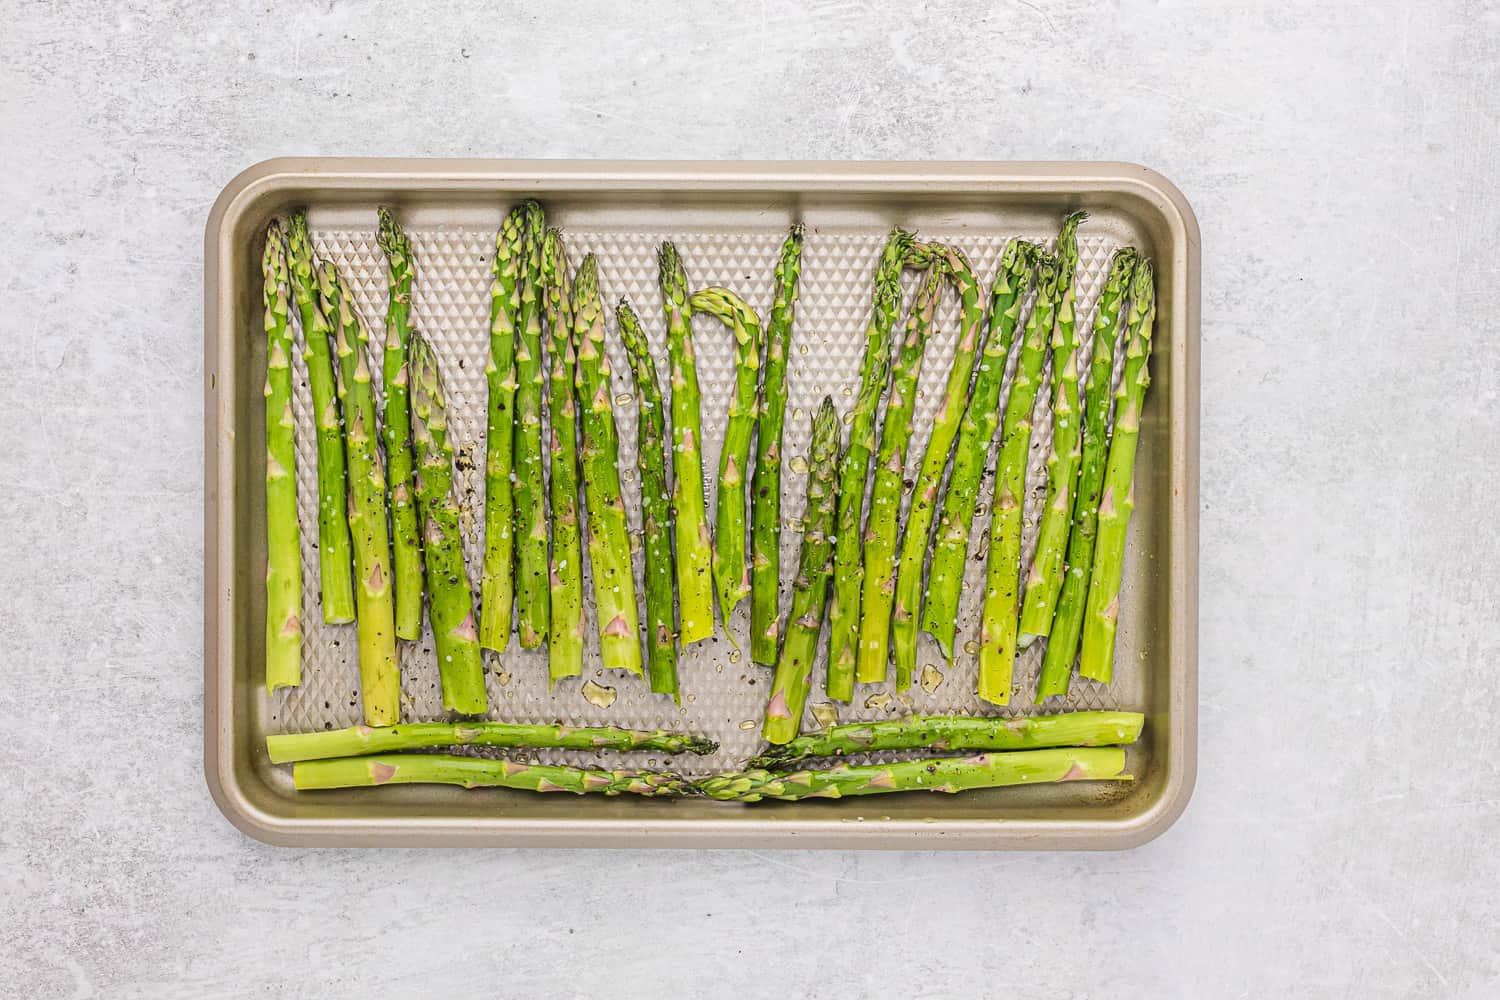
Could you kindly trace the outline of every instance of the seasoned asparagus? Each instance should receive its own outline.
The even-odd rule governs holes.
[[[781,456],[787,395],[786,376],[799,283],[804,232],[801,223],[793,226],[782,247],[776,267],[776,293],[767,327],[756,439],[756,458],[751,487],[751,662],[771,666],[777,659],[779,611],[781,507]]]
[[[548,632],[549,602],[548,541],[541,432],[544,386],[541,325],[540,274],[545,222],[541,206],[530,200],[524,206],[526,216],[521,273],[515,361],[516,381],[512,496],[515,524],[516,628],[521,649],[539,648]]]
[[[698,383],[690,319],[691,311],[686,274],[677,250],[670,242],[664,242],[659,249],[659,281],[667,323],[670,366],[673,470],[673,515],[681,642],[688,644],[711,637],[714,630],[714,603],[711,549],[703,489],[701,445],[701,396]]]
[[[541,263],[541,291],[548,332],[549,396],[549,493],[551,505],[552,539],[549,567],[550,601],[548,647],[550,683],[581,674],[584,642],[582,559],[578,497],[580,482],[577,439],[578,410],[575,401],[576,357],[571,299],[572,290],[565,249],[557,229],[549,229],[544,238]]]
[[[953,468],[944,501],[932,555],[922,626],[937,642],[945,658],[952,662],[959,602],[970,533],[981,479],[999,422],[999,403],[1005,369],[1025,297],[1041,250],[1034,244],[1016,238],[1007,244],[990,297],[987,335],[976,377],[954,449]]]
[[[446,394],[435,354],[422,336],[414,333],[409,341],[410,389],[413,436],[417,465],[415,484],[423,531],[424,552],[431,619],[444,708],[466,715],[483,714],[487,708],[482,656],[473,611],[473,595],[462,551],[459,507],[452,494],[452,445],[448,438]]]
[[[345,624],[354,621],[355,606],[351,558],[350,530],[347,517],[345,451],[335,376],[330,350],[330,322],[320,307],[312,246],[304,212],[292,215],[288,238],[288,262],[292,291],[299,313],[304,341],[304,357],[316,425],[319,532],[319,583],[323,620],[329,624]]]
[[[698,794],[691,782],[672,774],[648,771],[587,769],[558,765],[521,764],[513,761],[449,755],[395,754],[387,755],[302,761],[293,764],[293,784],[299,791],[394,784],[447,784],[466,788],[499,787],[545,792],[597,793],[607,795],[626,793],[652,797],[670,797]]]
[[[1083,627],[1079,674],[1104,683],[1111,682],[1119,604],[1119,594],[1128,525],[1134,506],[1134,480],[1135,460],[1144,398],[1150,382],[1148,366],[1156,310],[1153,267],[1149,261],[1141,260],[1132,281],[1128,344],[1122,381],[1115,395],[1115,424],[1110,446],[1103,493],[1098,508],[1098,530]]]
[[[559,748],[585,750],[648,751],[672,755],[686,753],[701,755],[715,753],[719,744],[704,737],[661,730],[642,731],[609,727],[575,727],[563,725],[535,725],[473,721],[457,723],[433,722],[374,728],[362,725],[343,729],[271,735],[266,738],[267,751],[273,763],[356,756],[439,747],[476,746],[508,748]]]
[[[576,387],[581,406],[582,443],[581,462],[587,518],[587,539],[603,667],[639,674],[643,672],[633,568],[618,467],[618,438],[612,409],[611,366],[605,347],[605,318],[598,285],[597,262],[591,253],[582,263],[573,286],[574,337],[577,344]]]
[[[836,517],[837,497],[836,461],[840,436],[837,412],[830,397],[825,397],[812,422],[803,535],[789,619],[773,681],[763,727],[763,738],[774,744],[785,744],[797,735],[811,680],[811,674],[822,630],[829,581],[832,573],[832,534]]]
[[[1139,713],[1114,711],[1088,711],[1027,718],[998,718],[917,716],[896,720],[846,724],[797,738],[783,746],[770,748],[747,763],[749,767],[784,771],[789,764],[805,758],[830,757],[881,750],[998,751],[1053,747],[1122,745],[1136,742],[1145,718]]]
[[[383,435],[388,466],[388,483],[393,550],[396,633],[399,638],[413,640],[420,636],[422,615],[422,570],[416,509],[412,498],[413,457],[410,439],[408,345],[411,334],[411,292],[414,279],[414,259],[407,236],[388,210],[380,209],[378,242],[386,256],[389,293],[383,361],[384,422]]]
[[[284,231],[278,221],[268,227],[262,265],[263,281],[264,328],[267,342],[267,376],[264,390],[267,462],[265,483],[267,539],[267,595],[265,683],[268,692],[301,684],[302,584],[295,462],[295,423],[292,412],[291,339],[288,323],[288,277]]]
[[[664,404],[656,369],[645,334],[629,302],[622,299],[616,309],[617,326],[633,370],[639,414],[637,460],[641,486],[644,558],[645,611],[647,623],[647,666],[650,689],[653,693],[669,694],[678,700],[674,596],[674,574],[671,541],[671,505],[666,469],[665,444],[666,432]]]
[[[889,635],[896,580],[896,553],[907,450],[911,435],[916,389],[927,340],[932,328],[944,273],[944,266],[936,260],[928,266],[908,314],[905,334],[892,374],[892,382],[877,455],[868,524],[864,536],[864,562],[856,678],[859,683],[880,683],[886,680],[889,649]]]
[[[720,461],[716,502],[713,557],[712,566],[726,635],[735,643],[728,623],[736,607],[750,592],[749,571],[746,562],[746,469],[756,422],[758,386],[763,335],[761,322],[754,310],[733,292],[722,287],[710,287],[691,294],[690,311],[715,316],[729,327],[735,339],[735,390],[730,403]]]
[[[824,770],[804,770],[781,774],[760,769],[717,775],[698,781],[698,788],[713,799],[751,802],[767,799],[794,800],[810,798],[830,798],[909,791],[924,791],[952,793],[979,788],[1085,780],[1127,780],[1124,750],[1117,747],[1078,749],[1046,749],[980,754],[969,757],[922,759],[864,766],[840,765]]]
[[[1043,661],[1036,698],[1038,704],[1047,697],[1067,693],[1077,652],[1098,524],[1098,509],[1108,445],[1110,385],[1113,373],[1115,341],[1124,325],[1122,308],[1138,256],[1132,248],[1116,251],[1094,320],[1088,379],[1084,393],[1084,422],[1079,470],[1066,558],[1066,569]]]
[[[320,307],[336,328],[335,344],[339,367],[348,473],[348,521],[352,538],[356,583],[356,629],[363,718],[368,725],[390,725],[400,720],[400,654],[395,629],[385,475],[377,439],[376,408],[368,359],[369,333],[363,318],[343,286],[333,265],[325,262],[318,275]]]
[[[519,206],[509,213],[497,235],[490,298],[490,342],[486,368],[488,401],[487,412],[484,537],[485,551],[481,580],[481,647],[503,652],[510,642],[514,596],[514,559],[512,475],[513,470],[516,380],[515,363],[516,326],[520,307],[520,274],[524,252],[525,209]]]

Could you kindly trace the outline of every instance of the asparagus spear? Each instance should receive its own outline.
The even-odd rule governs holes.
[[[797,735],[811,680],[811,673],[821,635],[832,562],[832,538],[837,506],[835,461],[840,441],[838,415],[831,398],[825,397],[813,419],[802,543],[788,626],[781,647],[763,727],[763,738],[774,744],[785,744]]]
[[[786,375],[801,266],[803,226],[794,224],[782,247],[776,267],[776,292],[767,329],[756,442],[756,458],[751,487],[751,661],[764,666],[776,663],[779,615],[781,503],[781,455],[787,394]]]
[[[721,287],[710,287],[691,294],[690,311],[716,316],[731,329],[735,340],[736,388],[729,407],[719,467],[712,566],[726,635],[735,643],[728,624],[737,604],[750,594],[749,570],[746,564],[745,499],[745,474],[756,421],[760,358],[763,336],[761,323],[754,310],[732,291]]]
[[[698,782],[699,790],[713,799],[751,802],[767,799],[796,800],[810,798],[831,798],[908,791],[957,792],[979,788],[1085,780],[1131,780],[1125,772],[1125,751],[1119,747],[1080,749],[1046,749],[980,754],[964,758],[923,759],[861,766],[842,764],[826,770],[804,770],[787,773],[753,770],[712,776]]]
[[[891,627],[898,690],[910,689],[917,659],[917,617],[922,599],[924,564],[930,548],[931,527],[943,475],[966,408],[985,311],[980,298],[980,288],[967,258],[956,248],[935,246],[934,250],[960,296],[960,329],[943,399],[933,424],[913,493],[902,542]]]
[[[411,375],[411,407],[417,464],[416,489],[422,525],[431,622],[445,708],[467,715],[483,714],[487,708],[482,658],[473,611],[473,596],[462,550],[459,507],[452,494],[452,445],[447,436],[447,399],[436,355],[422,336],[414,332],[409,343]]]
[[[659,251],[659,280],[667,323],[670,362],[673,470],[673,512],[681,642],[687,644],[711,637],[714,629],[711,554],[702,482],[700,396],[693,347],[687,277],[677,250],[670,242],[664,242]]]
[[[1031,416],[1056,310],[1058,273],[1055,259],[1047,258],[1037,268],[1037,300],[1028,319],[1020,356],[1007,401],[995,477],[993,509],[980,632],[978,695],[982,700],[997,704],[1008,704],[1015,652],[1018,580],[1020,569],[1023,502],[1031,428]]]
[[[1062,581],[1064,551],[1070,530],[1076,474],[1081,458],[1080,394],[1078,385],[1080,344],[1076,334],[1074,279],[1077,263],[1076,240],[1060,240],[1059,249],[1071,255],[1060,261],[1060,299],[1051,343],[1054,389],[1052,442],[1047,459],[1047,493],[1035,553],[1027,580],[1019,627],[1018,648],[1025,648],[1050,632],[1055,605]],[[1069,218],[1068,224],[1085,221],[1088,214],[1079,211]]]
[[[1134,479],[1135,459],[1144,397],[1150,382],[1148,366],[1156,308],[1153,267],[1144,259],[1137,266],[1132,283],[1128,341],[1123,378],[1115,396],[1115,426],[1110,445],[1104,488],[1098,511],[1098,530],[1084,620],[1079,674],[1104,683],[1111,682],[1119,604],[1119,596],[1128,523],[1134,508]]]
[[[541,264],[542,300],[549,334],[548,355],[550,370],[548,409],[550,428],[549,459],[549,490],[553,531],[549,568],[550,600],[548,651],[550,684],[582,673],[584,629],[582,563],[578,501],[579,483],[577,436],[577,408],[574,397],[576,350],[573,343],[572,289],[564,246],[558,229],[549,229],[544,237]]]
[[[541,206],[530,200],[524,206],[526,216],[521,273],[515,361],[516,377],[513,499],[515,532],[516,621],[520,647],[524,649],[540,647],[549,628],[549,597],[548,546],[541,432],[544,380],[541,334],[540,272],[545,223]]]
[[[670,495],[667,483],[665,448],[665,410],[655,364],[639,320],[627,300],[622,299],[617,307],[617,326],[631,364],[635,381],[639,415],[637,457],[641,485],[644,546],[645,609],[647,624],[647,667],[651,692],[670,695],[678,701]]]
[[[905,337],[892,373],[892,383],[879,445],[871,494],[869,520],[864,537],[864,563],[856,679],[860,683],[881,683],[886,679],[891,619],[896,580],[896,551],[907,448],[910,440],[916,388],[927,341],[939,299],[944,267],[936,261],[929,264],[907,316]]]
[[[1090,711],[1026,718],[995,718],[919,716],[896,720],[840,725],[796,739],[781,747],[772,747],[748,762],[748,767],[782,770],[795,761],[812,757],[830,757],[881,750],[995,751],[1074,746],[1099,746],[1135,743],[1145,720],[1140,713],[1113,711]]]
[[[1114,363],[1114,342],[1123,324],[1122,308],[1138,256],[1133,249],[1126,248],[1116,252],[1094,321],[1088,379],[1085,389],[1084,423],[1078,480],[1072,515],[1073,525],[1068,542],[1066,570],[1043,661],[1036,698],[1038,703],[1048,696],[1067,693],[1078,646],[1098,524],[1098,509],[1108,444],[1109,395]]]
[[[278,221],[268,226],[263,261],[264,328],[267,340],[267,375],[264,389],[267,461],[266,474],[267,572],[266,654],[265,679],[267,692],[301,683],[301,636],[302,586],[295,464],[295,424],[292,411],[291,340],[288,325],[288,279],[284,230]]]
[[[354,621],[355,609],[351,559],[351,542],[346,510],[345,451],[330,348],[330,324],[319,304],[312,246],[304,212],[292,215],[288,239],[288,259],[292,293],[299,311],[305,346],[303,354],[316,422],[319,525],[319,581],[323,619],[327,624],[345,624]]]
[[[875,421],[880,401],[885,393],[890,362],[892,332],[899,317],[901,294],[900,279],[913,245],[912,233],[895,228],[888,237],[875,273],[873,298],[860,374],[861,384],[850,419],[850,435],[840,463],[833,591],[830,612],[830,637],[826,689],[830,698],[847,702],[852,698],[859,631],[861,590],[864,568],[861,540],[865,494],[871,455],[876,446]]]
[[[982,475],[999,422],[999,403],[1005,369],[1027,290],[1030,285],[1040,250],[1036,245],[1016,238],[1008,243],[990,296],[988,333],[969,402],[959,432],[951,474],[932,555],[922,628],[936,640],[945,658],[952,662],[959,601],[971,527]]]
[[[642,731],[609,727],[574,727],[563,725],[534,725],[491,722],[435,722],[374,728],[362,726],[312,732],[269,735],[266,739],[267,750],[273,764],[452,746],[477,746],[511,748],[559,748],[583,750],[650,751],[671,755],[685,753],[701,755],[715,753],[719,744],[704,737],[661,730]]]
[[[369,333],[363,319],[341,283],[334,265],[325,261],[318,275],[320,307],[336,328],[335,345],[339,366],[348,472],[348,521],[352,536],[354,569],[357,580],[355,593],[360,685],[364,721],[370,725],[390,725],[400,720],[400,657],[395,629],[385,475],[377,440],[376,409],[368,360]]]
[[[587,517],[588,547],[603,667],[642,674],[642,661],[632,559],[618,469],[618,438],[612,410],[611,365],[605,350],[605,318],[599,292],[596,261],[592,253],[583,260],[573,286],[574,331],[577,344],[576,386],[581,408],[582,441],[581,460]]]
[[[509,645],[514,593],[514,541],[512,533],[513,498],[511,481],[514,453],[514,402],[517,388],[515,366],[515,333],[519,310],[520,276],[523,255],[524,207],[517,207],[509,213],[497,235],[490,299],[490,347],[486,366],[487,386],[487,441],[484,532],[485,552],[481,580],[481,647],[502,652]]]
[[[415,783],[456,785],[467,788],[498,787],[544,792],[598,793],[603,795],[634,794],[650,797],[670,797],[697,794],[691,782],[672,774],[646,771],[585,769],[559,765],[532,765],[503,760],[445,755],[395,754],[390,755],[295,762],[293,769],[294,786],[300,791]]]
[[[386,453],[393,548],[396,635],[412,641],[420,636],[422,613],[422,570],[416,510],[412,498],[413,455],[410,442],[409,383],[407,348],[411,334],[410,299],[414,276],[414,260],[408,238],[388,210],[380,209],[378,242],[387,257],[389,294],[383,362],[384,425],[383,434]]]

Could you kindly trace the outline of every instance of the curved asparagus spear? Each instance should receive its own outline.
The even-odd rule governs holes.
[[[459,507],[452,495],[452,445],[447,436],[447,400],[436,356],[422,336],[413,332],[409,345],[411,407],[417,467],[415,485],[424,534],[424,551],[432,628],[445,708],[470,716],[485,713],[487,706],[482,658],[473,611],[473,596],[462,550]]]
[[[361,725],[342,729],[266,736],[267,751],[273,764],[452,746],[478,746],[508,748],[558,748],[584,750],[649,751],[671,755],[686,753],[701,755],[715,753],[719,744],[704,737],[657,729],[645,731],[607,727],[574,727],[563,725],[536,725],[489,722],[428,722],[376,728]]]
[[[944,267],[936,261],[929,264],[909,311],[904,340],[892,372],[892,382],[880,440],[870,498],[869,522],[864,537],[864,563],[856,679],[860,683],[880,683],[886,680],[891,619],[896,580],[896,550],[907,450],[911,434],[916,389],[926,345],[940,296]]]
[[[970,398],[954,449],[954,460],[933,550],[921,627],[936,640],[945,658],[951,663],[970,532],[982,476],[1000,419],[999,404],[1005,369],[1026,293],[1030,285],[1040,249],[1034,244],[1016,238],[1007,244],[991,294],[988,312],[988,331]]]
[[[711,776],[698,782],[698,788],[713,799],[752,802],[764,799],[796,800],[810,798],[835,798],[906,791],[923,791],[951,793],[980,788],[1081,780],[1127,780],[1124,750],[1116,747],[1081,749],[1047,749],[981,754],[964,758],[922,759],[864,766],[840,765],[824,770],[806,770],[784,773],[755,770]]]
[[[875,272],[873,298],[860,374],[860,387],[851,416],[849,438],[840,463],[833,591],[830,610],[830,636],[826,688],[829,698],[848,702],[853,696],[864,564],[861,542],[865,493],[871,455],[876,445],[875,418],[888,381],[892,333],[900,312],[901,291],[900,280],[913,244],[913,234],[896,228],[890,233]]]
[[[1131,247],[1116,251],[1094,320],[1088,380],[1084,391],[1084,421],[1079,471],[1063,582],[1044,655],[1036,698],[1038,704],[1048,696],[1066,694],[1077,652],[1098,524],[1097,516],[1108,444],[1109,395],[1115,355],[1114,343],[1123,324],[1122,308],[1138,256]]]
[[[1120,745],[1134,743],[1142,730],[1144,717],[1141,713],[1113,711],[1090,711],[1026,718],[997,718],[917,716],[896,720],[841,725],[800,737],[783,746],[770,748],[748,762],[749,767],[777,770],[803,758],[830,757],[881,750],[1000,751],[1051,747]]]
[[[1081,410],[1078,377],[1080,345],[1076,332],[1074,280],[1077,263],[1076,241],[1070,237],[1059,241],[1059,250],[1069,255],[1060,261],[1059,304],[1051,342],[1054,388],[1052,441],[1046,462],[1047,492],[1036,549],[1028,576],[1019,626],[1018,647],[1023,649],[1050,632],[1055,605],[1062,581],[1064,551],[1070,531],[1076,475],[1081,458]],[[1088,213],[1080,212],[1072,214],[1064,227],[1085,221]]]
[[[382,756],[342,758],[296,762],[293,768],[293,784],[299,791],[394,784],[446,784],[468,788],[500,787],[541,792],[595,793],[613,796],[624,793],[653,797],[670,797],[697,794],[688,780],[662,772],[584,769],[558,765],[532,765],[503,760],[446,755],[394,754]]]
[[[329,624],[344,624],[354,621],[355,607],[352,572],[350,531],[347,519],[345,450],[330,347],[331,324],[319,305],[312,246],[304,212],[292,215],[288,238],[288,260],[292,291],[299,313],[304,340],[304,357],[316,425],[319,532],[319,582],[323,620]]]
[[[678,701],[674,597],[674,574],[671,541],[671,505],[666,469],[664,401],[647,338],[629,302],[622,299],[616,309],[617,326],[631,364],[636,386],[639,420],[637,459],[641,485],[641,503],[643,526],[645,609],[647,629],[647,665],[650,689],[653,693],[668,694]]]
[[[896,689],[909,690],[916,666],[918,614],[922,600],[924,565],[930,548],[932,523],[943,475],[966,409],[985,313],[978,284],[966,256],[957,248],[934,246],[934,252],[943,265],[960,298],[960,327],[943,399],[934,421],[913,492],[902,541],[891,624],[892,645],[896,664]]]
[[[774,744],[785,744],[797,735],[811,680],[811,674],[822,630],[828,587],[832,569],[832,539],[837,507],[835,460],[840,442],[838,415],[831,398],[825,396],[812,424],[803,536],[789,619],[773,681],[763,727],[763,738]]]
[[[542,301],[549,334],[548,359],[550,370],[548,409],[550,429],[549,457],[552,542],[549,566],[550,596],[548,650],[550,683],[581,674],[584,643],[582,560],[578,500],[580,484],[577,439],[577,406],[575,402],[576,350],[573,343],[572,291],[565,250],[558,230],[549,228],[544,237],[541,264]]]
[[[514,541],[512,533],[513,496],[511,478],[514,464],[515,336],[520,304],[520,273],[523,255],[524,207],[517,207],[509,213],[497,235],[490,298],[490,343],[486,367],[487,387],[487,430],[484,533],[485,551],[481,580],[481,647],[502,652],[509,645],[514,597]]]
[[[267,691],[301,684],[302,585],[295,463],[295,424],[292,412],[291,339],[288,324],[288,278],[284,233],[278,221],[268,227],[262,265],[263,281],[264,328],[267,342],[267,376],[264,390],[267,462],[265,484],[267,539],[267,592],[265,680]]]
[[[605,319],[599,290],[595,257],[591,253],[583,260],[573,286],[574,331],[577,344],[576,387],[581,406],[582,444],[581,459],[587,518],[587,539],[603,667],[642,674],[642,660],[632,559],[618,468],[618,438],[612,410],[611,367],[605,348]]]
[[[1015,653],[1023,507],[1033,405],[1039,388],[1047,345],[1056,312],[1057,268],[1055,260],[1049,257],[1037,266],[1037,299],[1027,322],[1020,358],[1011,384],[1005,412],[1001,446],[995,473],[993,509],[980,630],[978,695],[982,700],[996,704],[1008,704]]]
[[[524,649],[540,647],[549,628],[548,540],[541,435],[544,384],[541,333],[540,271],[545,222],[541,206],[530,200],[524,206],[526,216],[521,273],[515,361],[516,375],[513,499],[515,529],[516,627],[520,646]]]
[[[395,629],[385,475],[377,440],[376,408],[368,359],[369,330],[339,278],[335,266],[325,261],[318,275],[320,307],[335,327],[335,347],[339,365],[348,471],[348,522],[352,538],[355,577],[356,625],[363,718],[368,725],[390,725],[400,720],[400,657]]]
[[[1110,444],[1104,487],[1098,511],[1098,531],[1084,621],[1080,659],[1080,675],[1105,683],[1111,682],[1119,604],[1119,593],[1129,519],[1134,507],[1134,480],[1135,458],[1144,399],[1150,381],[1148,366],[1156,308],[1153,267],[1144,259],[1137,266],[1132,283],[1128,343],[1123,377],[1115,396],[1115,425]]]
[[[779,616],[781,501],[781,455],[787,394],[786,375],[799,282],[804,234],[800,223],[793,226],[782,247],[776,267],[776,292],[767,328],[756,440],[756,458],[751,487],[751,661],[768,667],[777,661]]]
[[[414,261],[409,240],[387,209],[380,210],[378,243],[386,255],[389,293],[383,361],[383,437],[386,453],[393,549],[396,636],[413,641],[420,636],[422,615],[422,569],[416,510],[412,495],[413,457],[410,440],[409,383],[407,348],[411,334],[410,299],[414,276]]]
[[[675,246],[665,241],[659,251],[659,280],[667,323],[671,389],[674,533],[681,641],[686,645],[712,636],[714,628],[712,561],[703,486],[701,447],[701,398],[697,377],[690,320],[691,312],[686,274]]]
[[[729,628],[730,619],[739,602],[751,593],[749,571],[746,564],[745,473],[756,422],[760,358],[763,337],[761,323],[754,310],[735,293],[722,287],[710,287],[691,294],[690,311],[716,316],[731,329],[735,340],[735,391],[730,402],[720,459],[715,517],[713,567],[721,617],[731,644],[737,645]]]

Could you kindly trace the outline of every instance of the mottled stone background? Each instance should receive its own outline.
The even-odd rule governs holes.
[[[0,992],[34,997],[489,995],[497,996],[1018,997],[1496,996],[1500,974],[1497,543],[1500,335],[1494,240],[1500,228],[1500,17],[1493,3],[1122,2],[633,4],[57,3],[0,0],[0,344],[0,521],[10,539],[0,583]],[[1120,159],[1152,165],[1182,186],[1203,228],[1202,735],[1198,791],[1184,818],[1156,843],[1116,855],[276,850],[248,841],[217,814],[201,779],[201,235],[210,202],[240,168],[279,153],[546,157]]]

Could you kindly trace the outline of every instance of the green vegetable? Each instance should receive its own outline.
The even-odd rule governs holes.
[[[267,539],[267,595],[265,684],[268,692],[301,683],[302,585],[295,463],[295,423],[292,410],[291,339],[288,324],[288,278],[284,232],[278,221],[268,227],[262,265],[263,275],[264,328],[267,341],[267,374],[264,392],[267,460],[265,484]]]
[[[483,722],[444,723],[436,722],[373,728],[366,726],[313,732],[271,735],[266,738],[267,751],[273,764],[452,746],[477,746],[511,748],[560,748],[584,750],[651,751],[667,754],[712,754],[719,744],[703,737],[660,730],[644,731],[606,727],[601,728]]]
[[[514,597],[514,559],[512,475],[514,460],[515,396],[517,388],[515,364],[516,328],[520,307],[520,274],[524,252],[525,208],[517,207],[509,213],[497,235],[490,298],[490,347],[486,366],[487,388],[487,429],[484,530],[485,550],[481,581],[480,641],[483,648],[502,651],[509,645]]]
[[[544,237],[545,221],[541,207],[534,200],[524,204],[525,218],[515,361],[516,379],[512,498],[514,508],[516,624],[521,649],[539,648],[549,628],[550,575],[548,568],[548,542],[541,431],[544,388],[541,323],[541,247]]]
[[[565,249],[558,231],[550,228],[544,237],[541,264],[542,301],[549,335],[548,354],[550,369],[548,408],[550,428],[548,485],[551,505],[552,541],[549,569],[550,589],[549,638],[549,682],[581,675],[584,644],[582,557],[578,500],[580,480],[577,438],[578,409],[575,401],[576,353],[571,299],[572,289]]]
[[[298,791],[397,784],[446,784],[468,788],[499,787],[545,792],[597,793],[607,795],[626,793],[652,797],[668,797],[697,794],[691,782],[674,775],[649,771],[584,769],[558,765],[525,764],[504,760],[445,755],[395,754],[378,756],[303,761],[293,764],[293,783]]]

